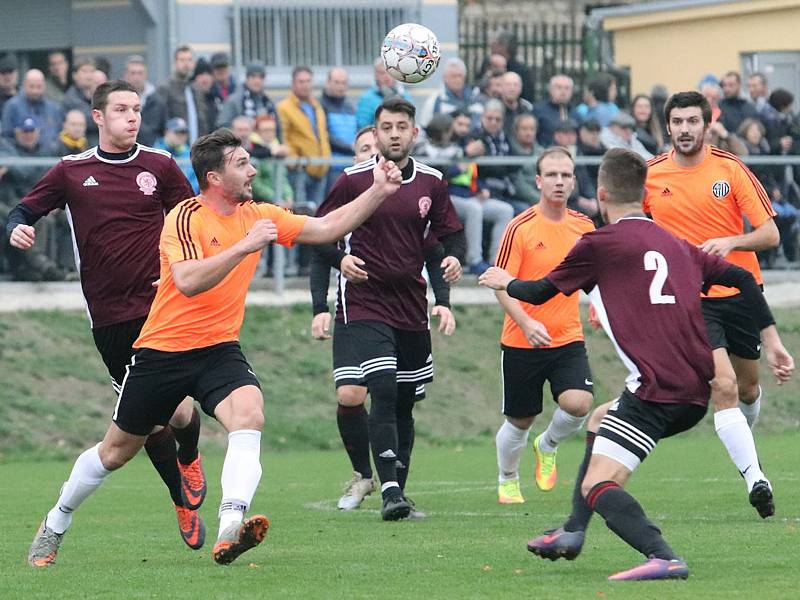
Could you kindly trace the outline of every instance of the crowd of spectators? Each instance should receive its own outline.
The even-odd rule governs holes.
[[[37,157],[76,154],[95,146],[98,133],[91,114],[91,96],[97,86],[110,77],[124,78],[140,92],[143,106],[139,142],[169,151],[177,159],[188,159],[191,143],[220,126],[230,127],[255,159],[304,157],[350,159],[356,131],[372,122],[374,110],[383,100],[398,94],[414,102],[408,91],[388,74],[379,59],[374,63],[374,84],[359,95],[350,93],[347,70],[335,67],[328,72],[323,89],[315,89],[312,69],[301,65],[293,69],[289,94],[276,103],[265,90],[266,66],[256,62],[246,65],[244,80],[237,81],[225,52],[199,58],[186,44],[174,50],[171,78],[159,85],[149,80],[147,62],[139,55],[129,56],[121,73],[111,73],[106,59],[78,56],[71,64],[63,51],[49,53],[47,73],[32,68],[21,74],[14,55],[0,56],[0,156]],[[423,99],[417,98],[420,135],[414,156],[437,163],[447,179],[451,197],[467,233],[466,269],[478,275],[494,258],[503,230],[512,218],[540,200],[535,171],[536,156],[552,145],[566,146],[574,156],[601,157],[608,148],[626,147],[648,158],[668,150],[669,139],[662,114],[668,91],[660,85],[626,103],[619,96],[615,77],[603,71],[588,77],[579,96],[571,76],[563,73],[550,77],[546,97],[534,98],[532,72],[517,59],[513,37],[499,35],[493,42],[474,82],[469,82],[467,66],[457,57],[442,61],[442,86]],[[745,95],[740,74],[731,71],[718,78],[708,75],[697,86],[712,105],[713,121],[706,141],[738,155],[774,156],[800,154],[800,123],[792,108],[794,96],[785,89],[770,90],[765,75],[756,72],[749,77]],[[255,200],[274,202],[298,212],[313,214],[344,167],[321,164],[296,165],[291,160],[284,164],[260,163],[253,187]],[[758,166],[751,168],[768,191],[778,215],[785,261],[797,261],[800,169],[796,166]],[[20,279],[61,279],[71,268],[69,233],[64,219],[50,222],[39,253],[22,266],[5,248],[0,259],[0,270]],[[45,166],[0,166],[0,221],[43,174]],[[576,168],[576,185],[567,205],[599,221],[596,193],[597,166],[583,165]],[[475,163],[479,157],[528,157],[523,165]],[[308,255],[300,248],[296,262],[301,276],[308,269]],[[198,182],[190,166],[182,168],[196,191]],[[762,260],[771,266],[777,254],[765,253]]]

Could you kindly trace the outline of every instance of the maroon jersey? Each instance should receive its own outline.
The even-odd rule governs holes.
[[[159,239],[166,213],[178,203],[194,195],[188,181],[168,152],[139,145],[129,158],[113,160],[99,155],[96,147],[79,154],[65,157],[45,175],[21,202],[38,218],[57,208],[65,210],[71,227],[76,261],[92,327],[106,326],[146,316],[156,292],[151,284],[159,278]]]
[[[584,235],[576,244],[561,264],[545,277],[564,294],[568,296],[580,288],[589,293],[605,329],[630,373],[626,380],[627,388],[641,398],[652,402],[707,404],[710,393],[710,381],[714,375],[712,352],[700,306],[700,292],[706,291],[711,282],[730,266],[723,259],[705,253],[683,240],[677,238],[647,218],[630,217]]]
[[[429,328],[426,292],[426,283],[421,274],[424,263],[425,236],[428,231],[439,238],[463,229],[448,195],[446,183],[438,171],[411,158],[410,174],[395,194],[385,200],[372,216],[343,240],[342,247],[346,252],[364,260],[369,279],[365,282],[356,284],[348,283],[340,273],[337,297],[337,318],[345,321],[376,320],[402,330],[424,330]],[[322,216],[353,200],[373,184],[374,158],[345,169],[318,211],[318,215]]]

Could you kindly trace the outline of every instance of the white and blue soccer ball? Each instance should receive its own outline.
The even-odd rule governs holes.
[[[406,83],[418,83],[425,80],[435,72],[440,59],[440,51],[439,42],[435,34],[429,28],[413,23],[405,23],[394,28],[386,35],[381,50],[381,57],[388,73],[397,80]]]

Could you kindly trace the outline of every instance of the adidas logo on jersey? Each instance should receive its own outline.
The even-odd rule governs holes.
[[[86,187],[95,186],[99,186],[99,184],[95,179],[93,176],[88,176],[83,183],[83,186]]]
[[[210,246],[214,247],[218,247],[221,246],[221,245],[217,239],[215,238],[217,237],[212,237],[212,238],[210,242]]]
[[[538,250],[545,250],[546,248],[546,247],[542,241],[540,241],[536,244],[535,249]]]
[[[662,192],[661,195],[662,196],[671,196],[672,194],[668,187],[665,187]]]

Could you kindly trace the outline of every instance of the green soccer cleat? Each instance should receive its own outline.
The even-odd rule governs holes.
[[[545,491],[550,491],[555,487],[557,479],[556,452],[546,452],[540,449],[539,445],[543,435],[542,433],[534,439],[533,448],[536,462],[535,471],[535,481],[540,490]]]
[[[500,483],[498,487],[498,502],[501,504],[520,504],[525,502],[525,500],[521,493],[519,479],[515,479]]]

